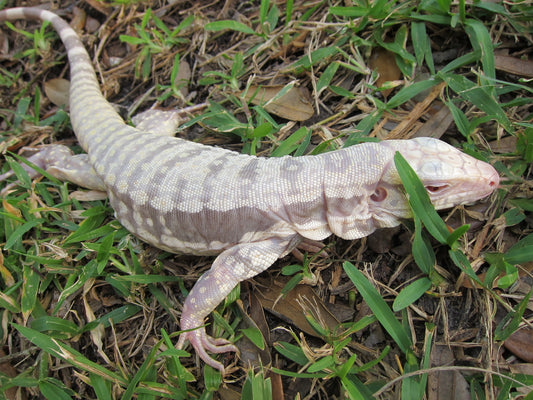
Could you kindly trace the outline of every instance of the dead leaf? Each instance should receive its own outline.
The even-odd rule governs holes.
[[[528,78],[533,78],[533,60],[525,60],[518,58],[510,56],[504,55],[495,55],[494,58],[495,64],[495,68],[498,70]]]
[[[461,281],[459,286],[464,288],[471,289],[482,289],[482,286],[468,278],[464,274],[464,279]],[[486,276],[486,272],[481,272],[483,273],[477,274],[478,279],[482,282],[484,282]],[[493,283],[492,288],[496,287],[497,285],[497,278]],[[504,275],[502,274],[501,273],[500,277]]]
[[[254,322],[255,326],[260,330],[266,342],[267,347],[272,343],[270,336],[270,329],[266,320],[263,308],[260,301],[255,292],[250,291],[249,298],[249,313],[250,317]]]
[[[495,153],[513,153],[516,151],[517,137],[515,136],[508,136],[506,137],[492,141],[489,144],[491,150]]]
[[[297,50],[299,50],[305,47],[305,41],[309,31],[304,30],[295,37],[290,41],[282,46],[278,52],[273,55],[273,57],[278,58],[284,58],[292,54]]]
[[[515,374],[533,375],[533,364],[531,363],[521,363],[517,364],[509,364],[509,367],[512,373]]]
[[[85,25],[87,16],[86,12],[82,9],[78,7],[74,7],[72,12],[73,16],[73,17],[70,22],[70,26],[78,33],[82,32],[83,29]]]
[[[105,330],[103,324],[98,324],[95,328],[90,330],[90,336],[94,345],[96,346],[99,355],[104,359],[106,363],[110,364],[112,362],[105,353],[103,349],[103,338],[105,338]],[[82,296],[86,319],[89,323],[97,319],[87,299],[87,294],[92,290],[94,282],[94,277],[85,282],[83,289],[83,294]]]
[[[101,25],[99,21],[94,18],[87,16],[85,24],[85,29],[87,32],[88,33],[93,33],[97,31],[99,29]]]
[[[2,204],[5,211],[6,211],[10,214],[18,218],[21,218],[22,216],[21,210],[17,208],[12,205],[3,198],[2,200]]]
[[[191,73],[191,69],[187,61],[183,60],[180,60],[179,65],[179,69],[175,79],[175,83],[180,87],[181,94],[185,97],[189,94],[188,85],[191,79],[192,74]]]
[[[9,42],[6,34],[2,31],[0,31],[0,54],[5,55],[7,55],[9,51]]]
[[[527,294],[531,289],[531,285],[528,281],[529,276],[531,276],[531,268],[533,268],[533,262],[527,262],[519,265],[518,273],[519,279],[514,285],[513,283],[512,292],[517,293]],[[465,279],[460,285],[462,287],[471,289],[475,288],[478,289],[483,288],[478,284],[469,279]],[[498,279],[505,276],[505,272],[501,272],[498,276],[492,283],[492,288],[496,288],[498,284]],[[482,272],[476,275],[481,282],[485,282],[486,272]],[[528,309],[533,309],[533,299],[528,304]],[[468,220],[463,223],[469,223]]]
[[[330,311],[322,300],[309,285],[298,285],[283,297],[281,292],[287,281],[281,279],[271,283],[265,283],[266,290],[259,293],[258,298],[261,302],[262,306],[274,314],[294,325],[299,329],[308,334],[317,337],[321,337],[311,326],[304,315],[309,314],[322,326],[333,332],[340,323]]]
[[[258,348],[253,342],[244,335],[236,344],[239,350],[239,358],[246,367],[250,366],[254,367],[267,366],[271,364],[272,360],[270,352],[270,331],[264,315],[264,313],[259,301],[252,292],[250,295],[249,305],[250,315],[245,311],[242,300],[236,302],[244,319],[239,326],[240,329],[251,327],[260,330],[266,345],[263,349]]]
[[[447,131],[448,127],[453,123],[453,117],[448,107],[445,106],[442,102],[438,101],[432,105],[432,109],[437,109],[438,111],[431,116],[412,136],[413,138],[418,137],[426,137],[441,138],[443,134]]]
[[[26,399],[26,395],[24,389],[16,387],[11,388],[6,390],[3,393],[6,399],[9,400]],[[18,374],[16,370],[12,366],[9,362],[0,363],[0,373],[4,374],[9,377],[16,377]],[[0,346],[0,358],[5,357],[6,355],[2,348]]]
[[[104,15],[108,16],[109,14],[109,10],[112,10],[113,5],[110,3],[106,3],[99,0],[86,0],[86,1],[90,6]]]
[[[245,99],[255,105],[262,105],[268,112],[289,120],[296,121],[304,121],[310,118],[314,115],[310,93],[305,87],[291,86],[284,94],[280,96],[280,92],[284,89],[286,89],[286,85],[277,85],[275,86],[251,86],[245,94]]]
[[[221,386],[217,389],[217,393],[221,400],[239,400],[243,397],[241,397],[241,392],[240,388],[235,385],[227,384]]]
[[[448,400],[465,399],[470,398],[469,386],[462,374],[458,371],[438,371],[438,367],[437,370],[428,376],[428,400]],[[440,345],[434,345],[430,357],[432,367],[447,366],[453,365],[455,360],[453,353],[448,346]]]
[[[388,252],[392,249],[393,238],[397,235],[400,229],[396,227],[394,228],[388,228],[380,229],[376,231],[367,237],[367,244],[370,249],[375,252],[379,254],[383,254]]]
[[[0,252],[0,276],[4,282],[7,287],[11,287],[12,286],[16,283],[10,271],[4,265],[4,259],[3,254],[4,253]]]
[[[525,327],[513,333],[504,343],[504,347],[516,356],[525,361],[529,362],[533,362],[533,329],[529,327]]]
[[[443,82],[432,88],[429,94],[421,101],[416,104],[406,117],[402,119],[401,123],[396,126],[387,136],[387,139],[409,139],[417,132],[412,129],[416,121],[418,121],[421,116],[425,114],[428,108],[439,95],[442,90],[447,84]]]
[[[284,391],[283,382],[280,374],[275,373],[271,370],[267,370],[267,372],[266,377],[271,379],[272,395],[272,399],[283,399],[285,398]]]
[[[396,63],[395,54],[381,47],[375,47],[369,61],[369,67],[377,72],[379,76],[375,83],[376,87],[381,87],[386,82],[399,80],[402,76],[401,72]],[[381,92],[385,98],[394,90],[392,89],[387,89]]]
[[[68,80],[61,78],[54,78],[49,80],[44,83],[44,90],[46,95],[51,102],[57,106],[68,105],[69,103],[69,93],[70,83]]]
[[[527,363],[521,363],[519,364],[509,364],[510,371],[514,374],[533,375],[533,364]],[[517,387],[517,391],[518,391],[523,394],[526,395],[533,391],[533,385],[529,385],[531,386],[527,386]]]

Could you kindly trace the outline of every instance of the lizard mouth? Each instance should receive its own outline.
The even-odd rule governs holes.
[[[450,185],[448,184],[434,184],[430,185],[425,185],[425,188],[429,194],[435,194],[444,192],[446,189],[450,187]]]
[[[447,182],[432,182],[425,185],[424,186],[435,208],[440,209],[452,207],[454,205],[472,203],[489,195],[499,186],[499,176],[495,170],[493,174],[479,180],[478,184],[474,185],[470,182],[461,181],[455,184]]]

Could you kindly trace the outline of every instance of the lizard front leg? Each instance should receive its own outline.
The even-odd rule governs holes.
[[[27,147],[22,150],[33,153],[26,159],[61,181],[69,181],[85,188],[105,192],[106,188],[104,183],[101,178],[97,176],[89,161],[88,154],[82,154],[74,155],[71,149],[63,145],[52,144],[36,148]],[[41,176],[37,171],[25,164],[21,163],[22,168],[27,172],[32,179]],[[7,185],[0,193],[0,195],[4,195],[8,191],[20,183],[17,181]],[[0,182],[14,175],[13,171],[8,171],[7,173],[0,175]]]
[[[207,352],[218,353],[238,350],[235,346],[225,339],[208,336],[203,326],[205,317],[224,299],[239,282],[250,278],[265,270],[270,266],[280,257],[288,253],[296,246],[300,239],[299,235],[295,234],[282,238],[271,238],[258,242],[238,244],[226,250],[216,258],[210,270],[200,277],[186,299],[183,308],[181,318],[181,329],[190,331],[182,333],[177,344],[177,348],[182,348],[186,340],[190,342],[198,355],[205,363],[224,373],[223,365],[209,356]]]

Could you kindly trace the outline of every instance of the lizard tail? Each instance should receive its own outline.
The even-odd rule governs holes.
[[[97,136],[101,125],[105,120],[108,126],[113,122],[124,126],[124,122],[114,109],[106,100],[102,94],[99,85],[91,60],[77,33],[71,28],[67,22],[57,15],[49,11],[37,8],[30,8],[20,7],[0,11],[0,21],[21,19],[47,21],[51,23],[66,48],[70,66],[70,98],[69,102],[70,108],[71,122],[77,137],[84,150],[88,151],[89,143],[94,142],[94,136]]]

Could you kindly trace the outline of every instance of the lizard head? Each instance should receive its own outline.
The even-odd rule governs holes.
[[[489,164],[474,158],[439,140],[431,138],[417,138],[409,140],[394,140],[365,144],[367,151],[358,150],[357,157],[364,153],[369,154],[365,169],[353,174],[355,178],[364,176],[364,185],[365,190],[339,194],[339,185],[335,186],[334,195],[325,194],[328,201],[328,225],[333,233],[346,239],[358,238],[370,234],[377,228],[397,226],[402,219],[412,217],[412,213],[401,181],[394,162],[394,154],[399,151],[419,177],[426,189],[432,203],[437,210],[473,202],[491,194],[499,186],[499,176],[496,170]],[[345,185],[343,190],[351,190],[349,185]]]
[[[383,146],[389,147],[393,153],[397,151],[401,153],[420,179],[424,186],[434,207],[438,210],[474,202],[491,194],[499,185],[499,176],[496,170],[489,164],[470,156],[439,140],[431,138],[418,138],[410,140],[381,142]],[[370,198],[371,205],[375,215],[381,214],[386,226],[388,219],[410,217],[411,213],[406,199],[404,189],[392,158],[385,168],[382,176]]]

